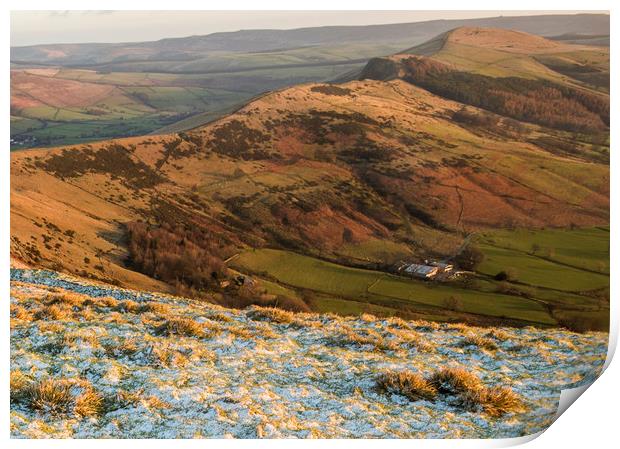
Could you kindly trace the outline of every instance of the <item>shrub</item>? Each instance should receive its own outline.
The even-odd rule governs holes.
[[[396,372],[390,371],[381,375],[377,380],[377,386],[382,392],[397,394],[407,397],[410,401],[425,400],[434,400],[438,393],[436,388],[430,382],[420,375],[416,373],[405,371]]]
[[[455,264],[461,268],[465,270],[469,270],[473,271],[485,260],[485,256],[483,252],[478,248],[473,246],[468,246],[460,252],[454,259]]]
[[[495,275],[495,280],[502,281],[513,281],[517,280],[518,272],[515,268],[509,267],[499,272]]]
[[[451,296],[449,297],[444,299],[443,304],[446,309],[453,311],[461,311],[463,308],[462,299],[458,296]]]

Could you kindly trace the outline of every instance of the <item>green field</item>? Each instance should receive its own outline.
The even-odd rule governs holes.
[[[479,277],[468,284],[427,282],[405,278],[382,272],[349,267],[287,251],[271,249],[256,249],[242,253],[230,263],[240,271],[271,279],[272,287],[278,283],[290,289],[310,291],[317,295],[311,306],[317,311],[353,314],[368,312],[383,315],[397,314],[404,310],[424,315],[430,319],[448,319],[451,315],[444,308],[445,299],[455,295],[461,302],[458,312],[483,316],[504,318],[539,325],[557,325],[559,320],[581,316],[595,321],[597,327],[604,328],[608,319],[609,309],[604,297],[609,287],[609,271],[608,228],[530,231],[526,230],[492,232],[480,235],[475,243],[485,254],[486,258],[479,268]],[[492,276],[509,267],[518,277],[512,282],[496,282]],[[533,246],[536,254],[530,254]]]
[[[541,324],[555,324],[554,320],[539,303],[525,298],[518,298],[507,295],[479,292],[462,288],[417,281],[399,277],[376,271],[353,268],[340,265],[286,251],[267,249],[261,249],[243,253],[232,262],[233,266],[240,270],[259,274],[264,273],[276,278],[280,282],[291,287],[311,290],[337,297],[339,301],[334,301],[331,310],[322,300],[322,309],[345,314],[353,305],[348,302],[369,302],[392,310],[402,307],[409,307],[414,310],[428,312],[434,308],[442,308],[444,300],[453,295],[458,295],[462,300],[464,312],[499,317],[504,317]]]

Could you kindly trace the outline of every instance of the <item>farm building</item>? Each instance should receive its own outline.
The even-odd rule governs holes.
[[[409,275],[416,277],[430,279],[437,275],[440,270],[438,267],[434,266],[418,264],[409,264],[402,268],[402,271]]]
[[[448,263],[432,261],[433,262],[427,263],[431,266],[437,267],[442,272],[449,272],[453,270],[453,265]]]

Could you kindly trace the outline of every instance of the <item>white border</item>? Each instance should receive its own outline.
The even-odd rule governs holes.
[[[613,2],[601,0],[566,0],[562,1],[536,0],[505,1],[471,0],[465,2],[442,0],[427,2],[396,0],[367,1],[309,0],[263,0],[259,3],[248,0],[228,0],[224,3],[193,0],[178,0],[159,3],[121,0],[92,0],[88,2],[73,0],[39,1],[23,0],[5,0],[0,11],[0,32],[4,41],[2,48],[2,105],[6,114],[2,124],[2,138],[6,145],[9,140],[9,100],[10,96],[9,73],[10,10],[68,10],[72,9],[129,10],[143,9],[148,10],[253,10],[257,9],[280,10],[456,10],[498,11],[532,10],[565,12],[578,10],[611,11],[612,31],[620,28]],[[586,393],[539,438],[530,445],[539,448],[553,446],[565,448],[599,448],[610,447],[618,441],[618,381],[620,369],[615,362]],[[9,440],[9,355],[8,302],[9,280],[9,151],[6,147],[0,154],[1,167],[0,186],[1,215],[0,222],[3,237],[0,241],[2,311],[0,348],[4,365],[0,372],[2,383],[0,393],[2,400],[0,435],[12,447],[102,447],[112,443],[107,440]],[[408,447],[413,444],[419,447],[500,447],[522,443],[534,437],[506,440],[348,440],[344,443],[361,447],[378,445],[394,447]],[[125,448],[146,444],[154,448],[168,448],[170,444],[182,446],[207,445],[250,448],[287,447],[294,443],[288,440],[230,440],[224,441],[178,440],[171,442],[160,440],[115,440],[113,444]],[[619,209],[611,204],[611,297],[615,298],[618,267],[616,263],[619,245],[615,232]],[[610,350],[606,367],[609,363],[617,342],[618,318],[616,301],[612,300]],[[612,54],[612,118],[619,115],[614,76],[618,73],[617,54]],[[612,127],[611,171],[615,173],[618,159],[615,155],[618,132]],[[319,443],[324,448],[341,447],[343,440],[324,440]],[[611,177],[611,197],[616,198],[620,180]],[[617,47],[616,31],[612,35],[612,53]],[[293,444],[302,446],[318,444],[311,441],[300,441]]]

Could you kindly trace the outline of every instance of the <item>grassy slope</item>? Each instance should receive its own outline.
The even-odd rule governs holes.
[[[122,223],[151,216],[153,205],[162,201],[204,221],[237,248],[280,245],[286,248],[292,241],[306,245],[307,254],[358,263],[393,263],[413,257],[426,257],[430,250],[447,256],[460,245],[462,234],[429,227],[401,207],[404,200],[424,209],[437,221],[453,227],[462,204],[461,226],[464,230],[502,226],[505,219],[546,222],[556,220],[565,225],[575,221],[594,224],[605,223],[607,166],[558,156],[521,142],[524,136],[486,134],[460,126],[449,119],[451,111],[460,107],[400,81],[387,82],[349,82],[347,95],[329,95],[316,91],[317,85],[299,86],[262,97],[230,117],[192,133],[203,140],[199,147],[187,140],[167,159],[165,145],[177,136],[157,136],[116,141],[136,160],[156,168],[162,179],[157,187],[136,187],[130,179],[120,179],[112,159],[104,159],[92,169],[78,167],[71,157],[85,147],[14,153],[12,159],[12,235],[21,241],[13,243],[13,251],[25,251],[31,241],[41,251],[45,266],[71,264],[71,270],[84,271],[106,280],[147,288],[153,287],[124,266],[125,249],[122,244]],[[361,303],[372,303],[378,314],[404,307],[441,315],[438,305],[455,291],[388,278],[369,288],[376,277],[351,283],[341,279],[318,291],[315,306],[324,310],[332,297],[341,296],[360,311]],[[493,283],[477,286],[483,293],[458,290],[467,312],[484,313],[481,307],[494,302],[490,315],[528,319],[526,307],[534,311],[532,322],[554,322],[535,301],[498,294]],[[365,139],[364,145],[398,149],[394,160],[361,162],[356,156],[352,163],[340,147],[316,141],[322,135],[340,142]],[[262,130],[267,141],[229,144],[236,134],[213,137],[230,122],[245,124],[239,130]],[[398,181],[390,197],[373,189],[359,174],[365,167],[387,175],[385,188]],[[281,152],[281,158],[246,159],[244,152],[260,147]],[[80,238],[68,243],[51,228],[40,228],[43,217],[64,231],[73,229]],[[94,262],[98,254],[107,254],[104,273],[83,262],[85,256]],[[542,291],[535,296],[561,306],[564,300],[555,291]],[[315,160],[319,148],[333,153],[333,163]],[[321,112],[322,122],[294,119]],[[386,109],[394,113],[388,126],[376,126],[386,120]],[[44,169],[49,158],[58,160],[57,168]],[[109,143],[92,144],[93,151],[103,151]],[[524,133],[545,133],[534,127],[526,126]],[[345,135],[330,130],[345,123]],[[350,243],[343,238],[345,228],[353,233]],[[387,227],[377,221],[393,216]],[[128,175],[140,177],[124,165]],[[567,293],[572,300],[590,303]],[[450,161],[459,157],[459,168]]]

